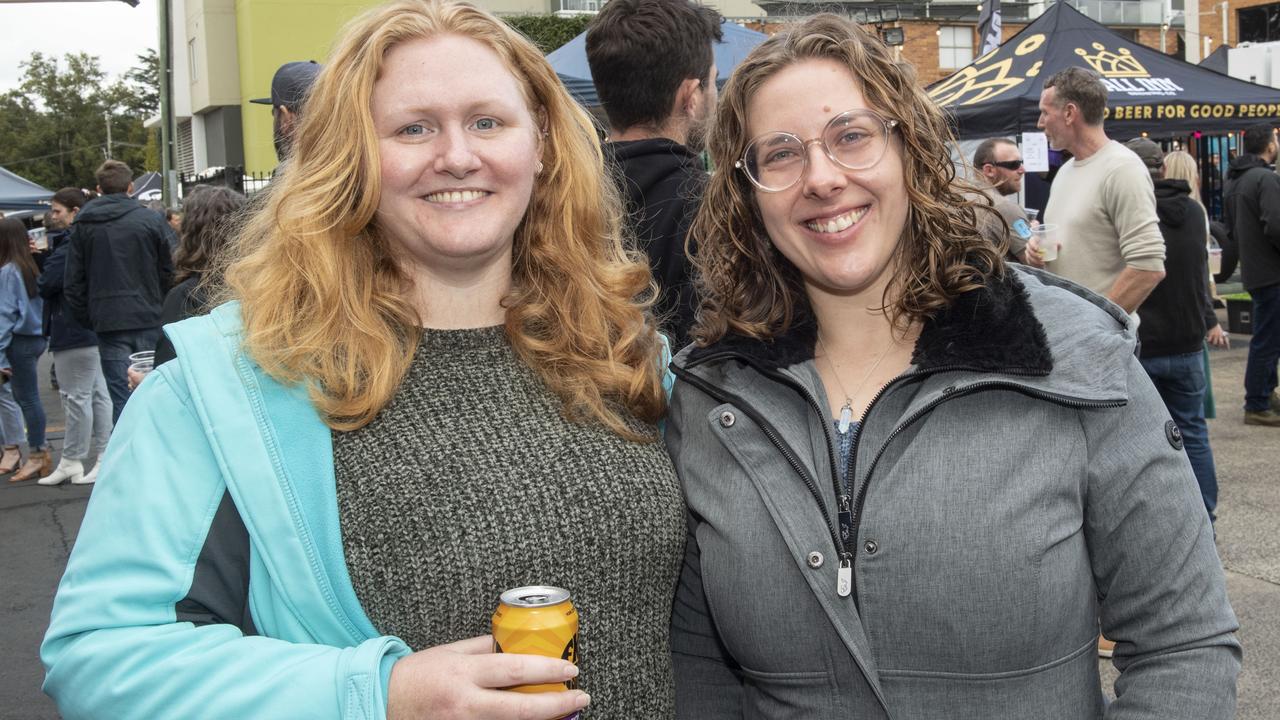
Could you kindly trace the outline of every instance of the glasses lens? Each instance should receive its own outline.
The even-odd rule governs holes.
[[[992,163],[996,166],[1011,171],[1021,168],[1023,164],[1023,160],[1017,160],[1003,161]]]
[[[852,111],[835,117],[828,126],[824,139],[828,151],[835,160],[848,169],[855,170],[868,168],[879,162],[887,145],[887,134],[884,120],[877,115],[868,111]]]
[[[805,165],[804,151],[801,141],[794,135],[779,132],[759,137],[749,145],[745,154],[745,167],[752,180],[758,185],[766,189],[776,190],[788,188],[797,181],[802,173]]]

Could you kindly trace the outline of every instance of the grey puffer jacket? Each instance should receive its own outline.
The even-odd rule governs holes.
[[[732,336],[705,348],[688,347],[672,363],[677,376],[666,438],[689,504],[690,542],[672,621],[680,719],[978,718],[1231,718],[1241,654],[1212,532],[1177,430],[1134,355],[1135,337],[1122,310],[1085,289],[1046,273],[1010,268],[1006,277],[960,297],[946,316],[926,324],[908,370],[884,388],[867,412],[853,451],[846,514],[838,513],[834,427],[813,361],[814,329],[810,324],[768,344]],[[1105,708],[1094,653],[1099,626],[1116,642],[1117,700]],[[844,565],[851,595],[837,589]]]

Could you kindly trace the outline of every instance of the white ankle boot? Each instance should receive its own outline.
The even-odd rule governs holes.
[[[86,473],[77,478],[73,478],[71,482],[74,484],[91,484],[95,483],[101,463],[101,458],[88,473]]]
[[[53,486],[58,485],[67,480],[75,484],[82,482],[83,474],[83,466],[80,461],[68,459],[63,457],[51,474],[37,481],[38,485]]]

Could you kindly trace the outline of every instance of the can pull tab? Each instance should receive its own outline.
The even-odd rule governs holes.
[[[847,557],[841,559],[838,569],[837,594],[842,597],[847,597],[851,595],[852,587],[852,575],[851,560]]]

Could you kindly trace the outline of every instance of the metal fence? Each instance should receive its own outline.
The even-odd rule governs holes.
[[[179,175],[180,194],[183,198],[196,187],[202,185],[226,187],[250,197],[263,190],[271,183],[272,172],[246,173],[243,167],[225,167],[214,170],[193,174],[183,173]]]

